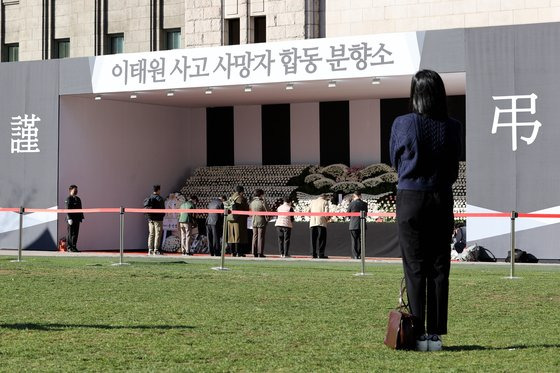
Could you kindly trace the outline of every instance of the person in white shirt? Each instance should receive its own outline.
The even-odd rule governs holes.
[[[279,251],[282,258],[290,257],[289,252],[291,232],[293,225],[294,216],[278,215],[275,225],[278,233],[278,241]],[[277,212],[294,212],[289,196],[283,199],[283,204],[277,208]]]
[[[310,216],[310,223],[311,249],[313,258],[321,258],[325,259],[329,257],[325,255],[327,235],[327,226],[329,219],[327,216]],[[329,207],[328,194],[323,194],[311,202],[309,212],[329,212]]]

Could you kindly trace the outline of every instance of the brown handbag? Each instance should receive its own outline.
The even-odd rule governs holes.
[[[396,310],[390,310],[386,335],[384,340],[384,344],[393,349],[400,350],[412,350],[416,348],[416,340],[414,330],[414,324],[415,318],[410,312],[408,302],[404,303],[404,295],[406,291],[405,279],[403,278],[401,282],[401,286],[399,296],[399,304]]]

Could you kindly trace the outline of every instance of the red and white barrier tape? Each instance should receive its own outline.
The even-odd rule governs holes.
[[[18,212],[21,210],[18,208],[0,208],[0,212]]]
[[[360,212],[286,212],[264,211],[254,211],[228,210],[228,214],[236,215],[255,216],[298,216],[345,217],[360,217]],[[156,209],[134,208],[124,208],[122,212],[129,213],[161,213],[166,214],[170,213],[217,214],[223,214],[224,210],[218,209]],[[98,208],[76,209],[53,209],[25,208],[24,213],[54,213],[58,214],[79,213],[89,214],[90,213],[120,213],[122,208]],[[512,213],[498,212],[490,213],[458,213],[454,214],[455,218],[510,218]],[[518,213],[517,218],[543,218],[560,219],[560,214],[530,213]],[[367,217],[384,217],[395,218],[397,214],[390,212],[368,212]],[[8,208],[0,207],[0,212],[10,212],[19,213],[21,208]]]
[[[62,214],[69,213],[119,213],[121,208],[100,208],[78,209],[45,209],[25,208],[25,212],[34,213],[58,213]],[[19,208],[18,211],[19,213]]]

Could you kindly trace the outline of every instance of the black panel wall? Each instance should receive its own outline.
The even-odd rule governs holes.
[[[223,166],[234,165],[234,112],[233,107],[215,107],[206,109],[207,148],[207,166]]]
[[[350,140],[349,117],[349,101],[335,101],[333,102],[320,102],[320,161],[323,166],[336,163],[340,163],[350,165]]]
[[[390,164],[389,145],[391,129],[394,119],[399,116],[409,113],[409,98],[401,98],[397,99],[381,99],[380,108],[381,113],[380,117],[381,125],[381,162]],[[448,112],[449,116],[456,119],[461,122],[462,126],[463,152],[461,160],[466,160],[465,149],[465,143],[466,131],[465,127],[466,113],[465,98],[464,94],[459,96],[448,96]]]
[[[263,165],[290,164],[291,160],[290,135],[290,104],[278,104],[274,105],[262,105],[262,161]]]

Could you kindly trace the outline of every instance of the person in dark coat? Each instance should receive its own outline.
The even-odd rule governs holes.
[[[233,256],[246,257],[242,246],[248,242],[247,225],[247,215],[233,215],[231,214],[227,216],[228,236],[227,241],[230,245]],[[249,211],[249,205],[244,193],[244,188],[241,186],[237,186],[235,191],[228,201],[229,210]]]
[[[221,247],[220,243],[222,238],[223,226],[223,214],[215,213],[209,213],[206,222],[206,227],[209,250],[211,256],[217,256],[221,255]],[[224,206],[223,202],[227,199],[224,197],[212,199],[208,205],[208,209],[224,210]]]
[[[411,106],[413,112],[396,118],[392,127],[390,139],[390,154],[391,162],[398,174],[396,213],[398,228],[398,236],[411,312],[416,319],[415,326],[417,341],[417,351],[436,351],[442,349],[441,335],[447,333],[450,259],[450,245],[454,222],[452,185],[458,177],[459,163],[461,151],[461,124],[448,116],[445,86],[439,74],[430,70],[420,70],[411,80]]]
[[[148,255],[161,255],[162,234],[163,228],[163,220],[166,213],[147,213],[149,233],[148,240]],[[153,192],[144,202],[144,207],[150,209],[165,209],[165,201],[160,194],[161,185],[153,185]]]
[[[361,232],[360,217],[356,217],[352,216],[350,219],[349,228],[351,236],[351,243],[352,251],[351,255],[353,259],[361,259]],[[348,212],[358,212],[365,211],[367,214],[368,207],[367,203],[361,199],[361,192],[355,191],[353,195],[353,199],[349,205]]]
[[[68,235],[67,239],[68,251],[74,252],[78,252],[77,245],[78,238],[80,226],[81,223],[84,219],[84,214],[80,212],[78,213],[67,213],[67,229]],[[78,187],[75,185],[71,185],[69,188],[69,195],[65,201],[65,205],[66,209],[82,209],[81,199],[77,196],[78,192]]]

